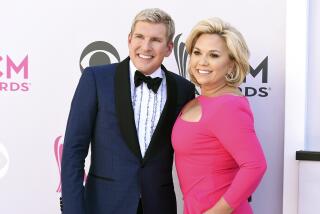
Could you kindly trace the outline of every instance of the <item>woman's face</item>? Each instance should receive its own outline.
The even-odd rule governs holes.
[[[214,87],[226,83],[225,75],[233,70],[233,63],[229,56],[228,49],[223,39],[219,35],[215,34],[202,34],[196,42],[190,57],[190,66],[191,72],[200,86],[209,86]]]

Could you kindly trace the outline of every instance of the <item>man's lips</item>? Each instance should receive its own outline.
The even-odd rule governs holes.
[[[139,57],[143,59],[150,59],[154,57],[151,55],[138,54]]]

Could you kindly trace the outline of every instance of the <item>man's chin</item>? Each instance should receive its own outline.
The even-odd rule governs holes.
[[[157,68],[153,66],[152,67],[146,66],[136,66],[137,69],[141,72],[146,75],[153,73]],[[159,66],[160,68],[160,65]]]
[[[155,70],[149,69],[138,69],[139,71],[146,75],[152,74],[154,71]]]

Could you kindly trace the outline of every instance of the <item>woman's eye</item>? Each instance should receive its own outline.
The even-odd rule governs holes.
[[[215,58],[219,57],[219,55],[217,54],[210,54],[210,57]]]

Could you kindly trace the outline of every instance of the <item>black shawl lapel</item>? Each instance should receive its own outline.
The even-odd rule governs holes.
[[[130,72],[129,71],[129,57],[124,60],[117,65],[115,76],[115,106],[119,123],[120,129],[126,144],[127,144],[131,151],[140,159],[142,159],[138,138],[136,130],[134,117],[134,113],[131,100]]]
[[[151,141],[143,159],[143,164],[159,150],[161,149],[161,147],[166,145],[167,144],[171,143],[171,133],[172,127],[175,121],[176,117],[175,113],[176,113],[177,91],[175,79],[172,76],[162,64],[161,68],[164,72],[166,77],[167,89],[167,99],[164,108],[160,117],[156,128],[152,136]]]

